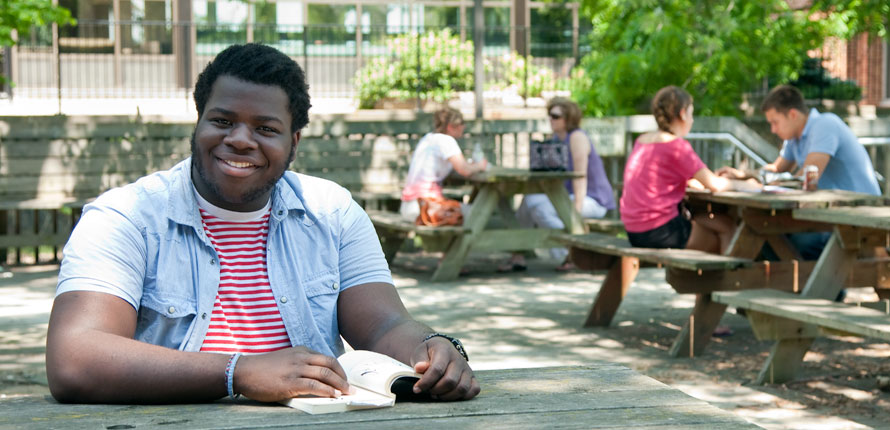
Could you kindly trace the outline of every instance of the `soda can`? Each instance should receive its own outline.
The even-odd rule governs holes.
[[[815,191],[818,187],[819,174],[819,170],[817,166],[813,165],[807,165],[804,169],[804,177],[803,186],[804,190],[809,191]]]

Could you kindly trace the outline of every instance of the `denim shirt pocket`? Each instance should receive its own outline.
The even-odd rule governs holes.
[[[311,275],[304,280],[303,285],[313,318],[317,327],[329,345],[339,334],[337,319],[337,302],[340,291],[340,279],[339,272],[334,269]]]
[[[195,287],[188,281],[195,277],[191,272],[191,266],[179,258],[172,258],[176,264],[167,264],[163,261],[159,261],[155,273],[147,273],[138,317],[136,339],[142,341],[175,349],[181,349],[197,314],[197,299],[195,295]],[[160,258],[167,263],[175,263],[169,258]]]

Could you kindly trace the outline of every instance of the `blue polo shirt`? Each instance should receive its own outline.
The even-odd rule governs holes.
[[[810,152],[819,152],[829,154],[831,158],[821,175],[818,185],[819,189],[837,189],[879,195],[880,190],[869,155],[848,126],[834,113],[820,113],[815,109],[811,109],[801,137],[784,141],[780,156],[801,166]]]
[[[96,291],[116,296],[133,306],[138,313],[135,340],[186,351],[199,351],[207,332],[220,278],[219,258],[203,228],[190,174],[191,160],[187,159],[171,169],[144,177],[132,184],[108,191],[86,207],[65,248],[59,276],[57,295],[70,291]],[[287,171],[275,186],[272,195],[266,258],[270,285],[292,345],[301,345],[330,356],[336,356],[344,352],[338,327],[337,304],[340,291],[370,282],[393,282],[373,225],[368,217],[345,189],[329,181]]]

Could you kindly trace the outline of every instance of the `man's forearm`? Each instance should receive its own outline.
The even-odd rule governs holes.
[[[165,403],[210,401],[223,397],[227,394],[225,383],[225,368],[229,355],[178,351],[129,339],[113,334],[92,330],[81,333],[77,336],[66,335],[64,340],[49,338],[47,354],[47,371],[50,388],[54,397],[61,402],[86,403]]]
[[[412,355],[417,346],[421,343],[426,335],[435,332],[430,327],[410,318],[406,318],[399,321],[383,334],[370,348],[371,349],[388,355],[406,363],[410,363]]]

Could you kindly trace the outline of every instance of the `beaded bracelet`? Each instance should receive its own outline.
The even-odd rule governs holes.
[[[234,371],[238,360],[242,354],[240,353],[234,353],[229,359],[226,366],[225,373],[225,381],[229,397],[233,399],[237,399],[241,394],[234,394],[233,387]]]

